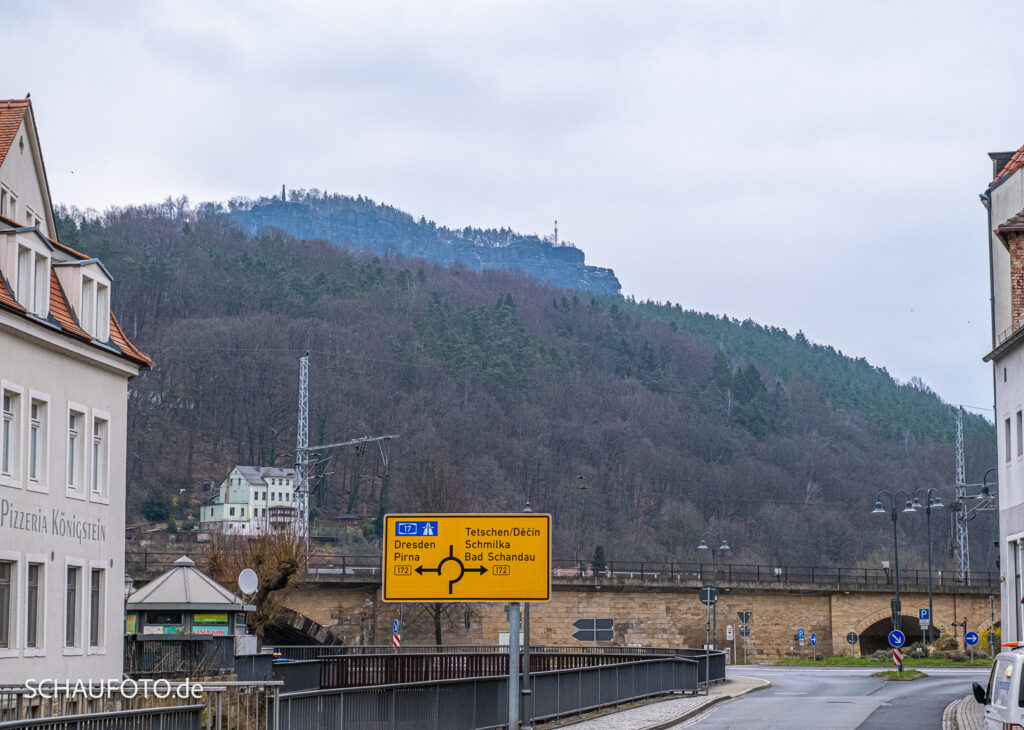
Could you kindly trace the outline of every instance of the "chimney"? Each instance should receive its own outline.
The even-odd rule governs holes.
[[[1024,210],[1023,210],[996,228],[995,233],[1007,249],[1010,257],[1010,265],[1011,331],[1016,331],[1024,322]]]
[[[285,184],[282,184],[281,198],[282,202],[286,202],[286,197]]]
[[[990,152],[988,155],[992,161],[993,165],[993,171],[992,175],[994,180],[998,176],[1001,171],[1016,153],[1015,151],[1011,151],[1007,152]]]

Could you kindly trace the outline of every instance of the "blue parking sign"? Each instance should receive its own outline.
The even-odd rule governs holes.
[[[898,630],[893,630],[888,635],[888,639],[891,646],[895,648],[898,648],[904,645],[906,639],[904,634]]]
[[[803,639],[805,638],[805,634],[804,629],[800,628],[799,630],[798,628],[797,635],[798,639]]]
[[[919,620],[930,620],[930,614],[929,609],[925,608],[921,608],[923,609],[919,609]]]

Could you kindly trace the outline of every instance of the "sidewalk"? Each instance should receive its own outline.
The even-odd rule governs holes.
[[[759,678],[739,676],[730,676],[724,682],[712,686],[710,695],[686,696],[651,702],[641,706],[618,711],[613,710],[597,717],[569,724],[555,724],[547,727],[558,727],[564,730],[663,730],[694,716],[717,704],[750,692],[770,686],[770,682]]]
[[[981,730],[983,723],[983,705],[977,703],[972,694],[948,704],[943,714],[943,730]]]

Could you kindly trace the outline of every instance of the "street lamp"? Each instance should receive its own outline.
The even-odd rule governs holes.
[[[893,530],[894,560],[895,594],[892,609],[893,630],[900,630],[901,624],[901,606],[899,572],[898,545],[896,531],[896,526],[898,515],[901,511],[906,513],[915,511],[911,499],[912,495],[904,490],[898,490],[894,492],[887,490],[881,490],[878,494],[878,498],[872,511],[873,514],[885,514],[887,510],[883,507],[882,498],[884,494],[888,499]],[[903,510],[898,510],[898,499],[901,495],[906,499]]]
[[[933,644],[933,625],[934,619],[933,610],[932,565],[931,516],[932,508],[944,508],[936,488],[918,488],[914,493],[914,497],[911,505],[914,511],[922,510],[926,513],[927,535],[929,613],[928,644]],[[918,496],[919,492],[924,494],[927,505],[922,505]]]
[[[715,585],[717,570],[717,552],[722,551],[729,551],[730,547],[725,539],[719,535],[714,540],[721,539],[721,543],[717,548],[709,546],[705,538],[712,535],[711,531],[705,531],[697,548],[699,550],[710,550],[712,558],[712,580],[707,595],[708,600],[707,607],[708,618],[706,626],[706,690],[709,694],[709,677],[710,647],[714,646],[717,651],[717,590]],[[713,639],[711,633],[713,619],[714,625]]]

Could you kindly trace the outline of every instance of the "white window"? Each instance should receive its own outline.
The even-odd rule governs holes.
[[[11,386],[6,385],[0,389],[0,402],[2,423],[0,423],[0,479],[10,486],[20,486],[21,448],[22,427],[21,402],[21,391]]]
[[[1011,420],[1006,417],[1004,427],[1005,462],[1009,462],[1011,459]]]
[[[80,321],[83,328],[91,335],[95,336],[95,299],[96,295],[95,286],[95,280],[83,275],[81,297],[82,301],[80,311]]]
[[[49,294],[49,288],[48,284],[49,276],[49,258],[36,254],[34,264],[34,293],[32,311],[39,316],[44,317],[48,314]]]
[[[1024,456],[1024,412],[1020,411],[1016,411],[1017,440],[1017,456]]]
[[[66,570],[65,595],[65,614],[64,647],[69,648],[80,647],[80,624],[79,615],[80,611],[81,567],[69,565]]]
[[[105,603],[104,599],[105,589],[105,570],[93,567],[90,572],[90,595],[89,614],[90,618],[89,647],[99,647],[103,645],[103,621],[105,614]]]
[[[44,316],[48,313],[49,295],[48,279],[50,261],[46,255],[25,246],[19,246],[17,253],[17,264],[15,286],[15,294],[19,303],[31,312],[39,316]]]
[[[0,215],[7,216],[8,200],[8,191],[4,188],[0,188]]]
[[[45,585],[45,564],[30,562],[27,567],[25,626],[25,648],[30,649],[40,649],[44,647]]]
[[[67,485],[70,490],[80,491],[84,490],[83,477],[83,447],[82,442],[85,435],[86,421],[84,409],[80,410],[72,406],[69,410],[68,419],[67,444]]]
[[[91,475],[91,491],[94,496],[105,497],[107,493],[108,485],[109,423],[107,419],[94,414],[92,430]]]
[[[48,414],[48,403],[45,397],[35,393],[31,393],[29,411],[28,455],[27,472],[30,489],[45,490],[47,484],[49,443]]]
[[[98,340],[106,342],[109,338],[110,302],[110,294],[109,287],[103,284],[98,282],[96,293],[96,319],[94,335]]]
[[[15,562],[7,560],[0,561],[0,649],[7,649],[14,648],[14,634],[13,629]]]

